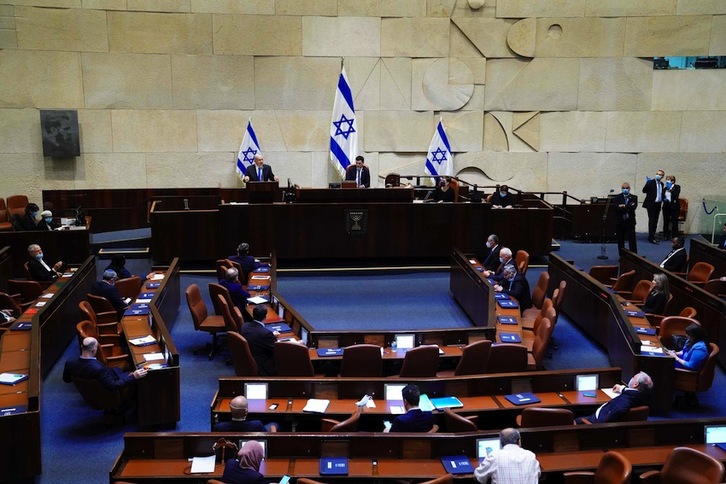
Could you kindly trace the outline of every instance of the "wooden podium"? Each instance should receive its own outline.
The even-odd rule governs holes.
[[[278,181],[267,181],[263,182],[249,181],[246,186],[248,193],[248,199],[250,204],[259,203],[273,203],[275,193],[277,193],[278,187]]]

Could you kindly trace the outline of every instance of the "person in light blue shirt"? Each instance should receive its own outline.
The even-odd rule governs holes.
[[[675,361],[676,368],[680,368],[692,371],[699,371],[708,357],[709,352],[705,332],[700,324],[696,323],[692,323],[686,329],[686,335],[689,337],[684,346],[683,350],[677,352],[673,351],[669,351],[670,355],[675,357]]]

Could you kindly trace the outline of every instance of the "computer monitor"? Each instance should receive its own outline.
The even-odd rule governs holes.
[[[490,455],[492,451],[500,449],[500,442],[499,438],[480,438],[476,439],[476,455],[480,462],[485,458]]]
[[[713,444],[726,443],[726,426],[722,425],[705,425],[704,428],[704,439],[706,444]]]
[[[386,401],[403,401],[402,391],[406,384],[384,384],[384,396]]]
[[[268,395],[268,383],[244,383],[245,392],[245,396],[250,400],[266,400]]]
[[[309,334],[308,330],[304,327],[301,326],[300,337],[300,338],[304,345],[308,346],[308,338]]]
[[[266,451],[267,449],[266,440],[262,439],[253,439],[260,443],[262,447],[263,451],[263,458],[267,457]],[[239,442],[239,449],[242,449],[243,445],[251,439],[241,439]]]
[[[411,349],[415,347],[415,334],[396,334],[394,337],[398,349]]]
[[[588,374],[586,375],[577,375],[575,381],[575,387],[576,391],[596,391],[599,387],[599,376],[596,374]]]

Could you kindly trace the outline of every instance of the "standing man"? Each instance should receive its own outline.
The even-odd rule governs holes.
[[[657,170],[654,180],[646,176],[646,182],[642,190],[643,193],[646,194],[643,206],[647,210],[648,216],[648,242],[654,244],[658,243],[655,236],[663,199],[664,186],[662,180],[664,174],[664,170]]]
[[[493,484],[534,484],[538,483],[541,472],[539,463],[536,458],[535,454],[528,450],[521,448],[521,438],[518,430],[511,428],[505,428],[500,433],[500,449],[494,451],[484,459],[479,467],[475,469],[474,476],[477,482],[486,484],[490,478]]]
[[[246,173],[244,179],[243,179],[245,183],[252,181],[254,182],[261,181],[279,181],[278,177],[274,175],[270,166],[264,164],[264,157],[259,153],[254,156],[254,163],[246,168]]]
[[[243,324],[240,334],[247,340],[251,353],[257,364],[258,368],[258,374],[262,376],[270,376],[276,374],[276,370],[274,358],[274,347],[276,340],[276,334],[265,327],[264,323],[267,313],[267,307],[263,304],[257,304],[253,310],[253,321],[246,322]]]
[[[345,180],[348,181],[356,181],[356,186],[359,188],[370,188],[370,172],[368,168],[364,163],[364,157],[359,155],[355,159],[355,165],[350,165],[346,171]]]
[[[618,241],[618,249],[624,248],[625,237],[627,237],[630,251],[637,253],[637,244],[635,232],[635,227],[636,223],[635,212],[638,203],[637,196],[630,194],[630,186],[628,182],[623,182],[621,186],[621,193],[613,197],[612,202],[615,206],[616,216],[616,230]]]

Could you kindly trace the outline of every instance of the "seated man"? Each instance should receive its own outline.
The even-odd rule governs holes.
[[[40,230],[51,231],[55,228],[53,215],[50,210],[45,210],[40,213],[40,219],[35,229]]]
[[[128,306],[128,305],[123,299],[115,286],[115,282],[118,278],[115,271],[108,269],[103,272],[102,281],[95,281],[91,287],[89,292],[94,295],[102,297],[108,300],[121,316]]]
[[[266,426],[259,420],[247,420],[248,410],[248,400],[244,395],[238,395],[230,403],[230,409],[232,417],[231,421],[226,421],[218,422],[214,427],[213,431],[224,432],[263,432],[270,431],[275,432],[278,424],[272,423]]]
[[[402,393],[406,413],[395,418],[390,428],[386,428],[383,432],[428,432],[433,428],[434,422],[434,418],[431,411],[423,411],[418,408],[421,393],[419,387],[413,384],[408,384],[403,388]]]
[[[587,420],[592,423],[601,423],[621,421],[624,416],[631,408],[646,405],[648,404],[650,392],[653,386],[652,378],[644,372],[639,372],[631,378],[627,386],[618,384],[613,386],[613,391],[619,395],[599,407],[594,414],[590,415]],[[575,420],[579,423],[583,423],[582,419],[579,418]]]
[[[506,247],[502,247],[499,252],[498,265],[496,271],[492,270],[486,270],[482,273],[485,277],[493,279],[495,281],[499,281],[503,279],[502,272],[505,266],[510,264],[514,264],[514,261],[512,259],[513,255],[511,249]]]
[[[495,272],[498,268],[500,264],[500,260],[499,260],[501,248],[497,234],[492,234],[487,238],[486,247],[490,250],[486,257],[482,263],[486,271],[491,272]]]
[[[503,278],[494,288],[496,292],[508,294],[513,297],[518,301],[521,312],[532,307],[532,303],[530,289],[528,282],[525,276],[519,273],[514,265],[511,264],[504,267],[502,274]]]
[[[272,332],[265,328],[264,321],[267,315],[267,307],[263,304],[257,304],[253,310],[253,321],[249,321],[244,323],[240,332],[243,337],[247,340],[251,353],[258,366],[258,374],[264,376],[275,375],[276,371],[274,357],[274,345],[276,341],[277,332]]]
[[[244,278],[246,283],[248,274],[258,268],[260,264],[254,257],[249,255],[250,245],[244,242],[239,244],[236,255],[228,257],[228,259],[239,264],[243,273],[243,280]]]
[[[348,167],[345,174],[345,181],[356,181],[356,186],[359,188],[370,188],[370,172],[368,168],[364,163],[364,157],[359,155],[355,159],[355,164]]]
[[[244,315],[247,311],[246,308],[247,303],[247,299],[251,296],[243,287],[238,278],[239,273],[236,268],[230,268],[226,271],[225,278],[218,283],[228,290],[233,303]]]
[[[146,376],[148,370],[141,368],[125,375],[119,367],[108,367],[99,362],[96,358],[97,351],[99,350],[99,345],[96,339],[92,337],[86,337],[83,341],[80,355],[77,359],[69,360],[65,363],[63,375],[63,382],[70,383],[74,377],[99,381],[105,388],[111,391],[121,389],[130,385],[140,378]]]
[[[688,257],[684,245],[684,238],[681,236],[676,236],[671,239],[672,245],[672,249],[660,264],[660,267],[671,272],[684,272],[688,261]]]
[[[28,265],[28,269],[31,279],[41,282],[51,282],[57,279],[61,275],[60,270],[63,264],[62,260],[57,262],[50,268],[43,259],[43,255],[42,248],[37,244],[31,244],[27,249],[29,258]]]
[[[534,484],[538,483],[541,472],[540,465],[536,458],[535,454],[528,450],[521,448],[521,438],[518,430],[511,428],[505,428],[500,433],[500,449],[492,451],[475,470],[474,477],[477,482],[485,484],[491,479],[491,483],[501,483]]]

